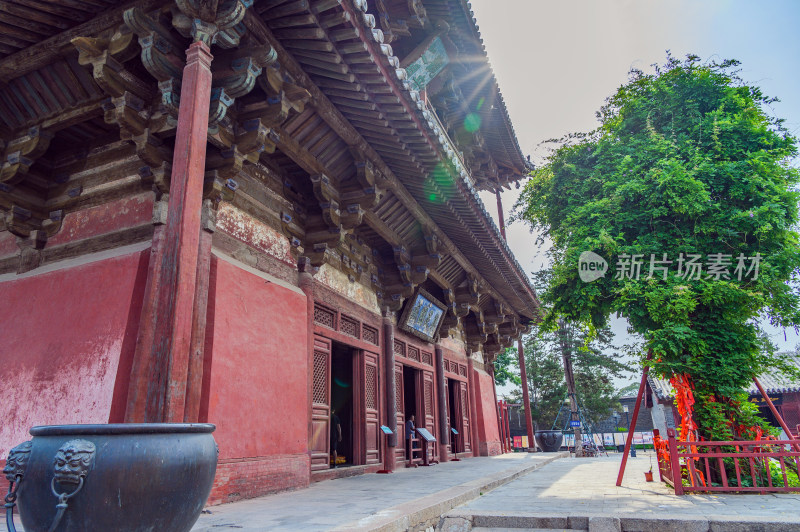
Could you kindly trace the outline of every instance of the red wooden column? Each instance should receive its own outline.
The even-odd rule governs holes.
[[[447,447],[450,441],[450,432],[447,421],[448,417],[444,369],[444,361],[442,348],[435,345],[436,382],[437,392],[439,435],[439,439],[437,447],[439,451],[439,462],[445,462],[449,459]]]
[[[385,418],[386,426],[394,432],[390,435],[380,437],[385,438],[384,471],[390,472],[394,471],[396,464],[395,448],[397,447],[398,431],[404,431],[403,427],[397,427],[396,399],[397,395],[395,375],[394,330],[394,325],[392,320],[393,312],[386,309],[383,314],[383,335],[384,363],[386,416]]]
[[[159,254],[150,257],[157,261],[151,271],[154,278],[148,280],[148,291],[145,296],[153,298],[152,316],[143,323],[142,328],[139,338],[147,341],[138,344],[133,369],[126,420],[150,422],[182,422],[184,418],[195,300],[201,225],[201,211],[212,76],[210,66],[213,58],[207,45],[199,40],[189,46],[182,78],[181,97],[173,158],[167,217]]]
[[[525,417],[528,440],[528,452],[535,452],[535,443],[533,429],[532,418],[530,408],[531,403],[530,402],[524,354],[522,338],[518,339],[518,358],[521,376]]]
[[[197,268],[190,355],[188,369],[184,422],[195,423],[199,421],[199,415],[202,391],[208,300],[212,242],[213,238],[213,221],[205,219],[212,216],[211,200],[205,200],[202,209],[203,227],[200,232],[198,253]]]
[[[491,374],[491,378],[493,390],[493,394],[497,408],[497,413],[498,429],[501,447],[501,453],[505,454],[505,447],[503,435],[502,422],[502,413],[499,407],[500,403],[498,399],[496,389],[495,372],[494,363],[490,364]]]
[[[313,440],[314,433],[313,410],[314,401],[313,396],[314,352],[314,325],[315,321],[314,316],[315,305],[314,300],[314,280],[311,273],[312,267],[309,260],[302,256],[298,262],[298,285],[306,297],[307,313],[306,331],[307,343],[307,419],[307,429],[308,441],[307,450],[309,458],[309,472],[311,469],[311,459],[314,451]]]
[[[472,456],[479,456],[478,438],[477,401],[475,387],[477,378],[475,375],[474,362],[470,353],[468,353],[468,396],[470,404],[470,429]]]
[[[506,240],[506,235],[504,219],[503,209],[500,189],[498,188],[495,192],[497,202],[498,216],[498,222],[500,233],[504,240]]]

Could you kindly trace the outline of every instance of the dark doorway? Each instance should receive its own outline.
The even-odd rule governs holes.
[[[459,433],[459,435],[454,435],[451,431],[449,435],[451,443],[451,452],[461,452],[460,439],[462,428],[460,421],[460,416],[457,416],[456,402],[459,395],[458,391],[460,390],[460,382],[447,379],[447,387],[448,413],[450,425],[448,428],[455,428]]]
[[[332,346],[331,367],[331,408],[339,418],[342,434],[342,441],[338,443],[339,466],[354,464],[354,425],[353,360],[354,356],[353,349],[346,345],[333,342]],[[345,462],[341,463],[343,457]],[[332,431],[336,429],[332,427]]]
[[[417,411],[417,379],[418,369],[403,365],[403,390],[405,423],[407,424],[413,414],[415,416],[414,425],[417,428],[421,427],[420,417]],[[406,459],[410,458],[406,430],[404,425],[402,433],[404,440],[404,445],[406,449]]]
[[[403,366],[403,380],[404,388],[403,392],[404,396],[404,409],[405,419],[408,420],[412,414],[415,415],[415,426],[420,426],[419,416],[417,411],[417,376],[418,370],[408,366]]]

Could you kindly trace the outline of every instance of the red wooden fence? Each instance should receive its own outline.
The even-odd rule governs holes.
[[[777,492],[799,492],[798,471],[800,467],[800,452],[795,447],[797,440],[719,441],[682,442],[676,439],[675,429],[668,429],[666,442],[662,438],[656,445],[661,480],[674,488],[676,495],[694,492],[757,492],[762,494]]]

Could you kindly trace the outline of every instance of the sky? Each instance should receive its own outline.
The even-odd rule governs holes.
[[[598,125],[595,113],[615,90],[626,82],[628,71],[633,68],[649,71],[653,63],[664,64],[667,50],[680,59],[691,52],[703,59],[736,59],[740,61],[740,75],[746,82],[757,85],[767,94],[781,99],[771,107],[773,114],[786,120],[784,126],[797,137],[800,133],[800,0],[735,1],[731,0],[659,0],[473,0],[471,4],[493,69],[517,135],[523,154],[530,155],[535,163],[541,163],[548,152],[542,142],[571,132],[590,131]],[[507,226],[509,245],[526,272],[539,271],[548,260],[537,248],[527,227],[518,222]],[[772,328],[768,323],[765,327],[780,350],[793,349],[800,341],[795,331]],[[502,194],[504,217],[508,219],[519,192],[513,189]],[[612,324],[619,344],[628,341],[625,320],[615,320]],[[481,193],[488,211],[496,216],[496,199],[493,193]],[[638,374],[617,382],[618,387],[638,379]]]

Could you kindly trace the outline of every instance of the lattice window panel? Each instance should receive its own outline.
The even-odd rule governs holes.
[[[467,367],[464,365],[459,365],[458,368],[459,371],[457,372],[462,376],[467,376]]]
[[[396,412],[403,413],[403,405],[402,396],[403,390],[402,373],[398,372],[395,372],[395,395],[396,403],[395,408]]]
[[[467,418],[467,401],[466,397],[467,395],[466,391],[463,387],[461,390],[461,410],[465,418],[466,416]]]
[[[315,350],[314,355],[313,384],[313,402],[319,404],[328,404],[327,367],[328,353]]]
[[[314,311],[314,319],[315,323],[328,327],[335,330],[335,312],[327,308],[315,304]]]
[[[405,349],[405,345],[402,341],[398,340],[394,340],[394,351],[396,356],[406,357]]]
[[[379,339],[378,330],[372,327],[365,324],[362,329],[362,339],[365,341],[374,345],[379,345]]]
[[[339,330],[344,334],[351,336],[355,338],[360,338],[360,322],[350,317],[345,315],[340,315],[340,323]]]
[[[425,403],[425,411],[427,416],[433,416],[433,397],[432,384],[430,381],[426,381],[424,385]]]
[[[409,359],[414,360],[419,362],[420,360],[420,352],[418,348],[412,346],[408,346],[407,351],[407,355]]]
[[[422,352],[421,355],[421,360],[424,364],[431,365],[432,365],[432,354],[429,352]]]
[[[377,368],[371,365],[367,365],[365,378],[366,408],[376,410],[377,408],[377,402],[376,398],[377,394]]]

